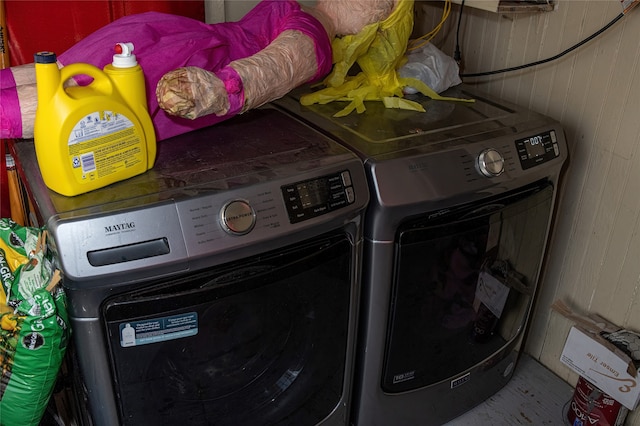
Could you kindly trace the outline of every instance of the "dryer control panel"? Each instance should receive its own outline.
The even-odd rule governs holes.
[[[551,130],[520,139],[515,141],[516,147],[521,165],[523,170],[533,167],[556,158],[560,155],[557,136],[555,130]]]

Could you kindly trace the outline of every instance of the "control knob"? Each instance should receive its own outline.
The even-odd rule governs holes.
[[[487,177],[493,177],[498,176],[503,173],[504,169],[504,158],[501,153],[496,150],[497,149],[489,148],[482,151],[479,155],[477,161],[477,165],[479,172],[483,175]]]
[[[226,204],[220,211],[220,220],[222,227],[227,233],[235,235],[243,235],[249,233],[254,227],[256,220],[256,215],[254,210],[248,202],[243,200],[233,200]]]

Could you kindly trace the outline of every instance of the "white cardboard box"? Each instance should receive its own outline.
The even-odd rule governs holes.
[[[629,357],[605,339],[587,331],[578,326],[573,326],[570,331],[561,356],[561,362],[588,380],[604,392],[608,394],[630,410],[632,410],[637,406],[640,399],[640,387],[638,383],[638,374]]]

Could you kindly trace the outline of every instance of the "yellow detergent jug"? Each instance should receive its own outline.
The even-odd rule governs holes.
[[[143,72],[135,57],[132,43],[117,43],[112,63],[101,70],[93,65],[81,63],[71,64],[58,69],[54,52],[39,52],[34,54],[38,102],[34,126],[34,140],[37,160],[46,187],[67,197],[82,194],[140,174],[153,167],[156,155],[156,141],[154,128],[148,112],[144,77]],[[87,85],[65,87],[65,83],[74,76],[88,75],[93,80]]]

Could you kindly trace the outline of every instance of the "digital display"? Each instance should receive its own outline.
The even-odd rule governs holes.
[[[281,188],[289,217],[290,223],[296,223],[319,216],[344,207],[354,202],[355,199],[353,187],[349,171],[345,170],[340,172],[309,180],[282,186]]]
[[[327,187],[324,181],[310,181],[296,185],[296,189],[298,193],[300,200],[303,209],[311,208],[320,205],[325,205],[327,202]]]
[[[525,170],[552,160],[560,155],[560,151],[555,130],[548,131],[539,133],[535,135],[516,140],[515,143],[521,166]]]
[[[545,149],[542,136],[535,136],[530,138],[523,141],[523,143],[529,159],[544,155],[545,153]]]

